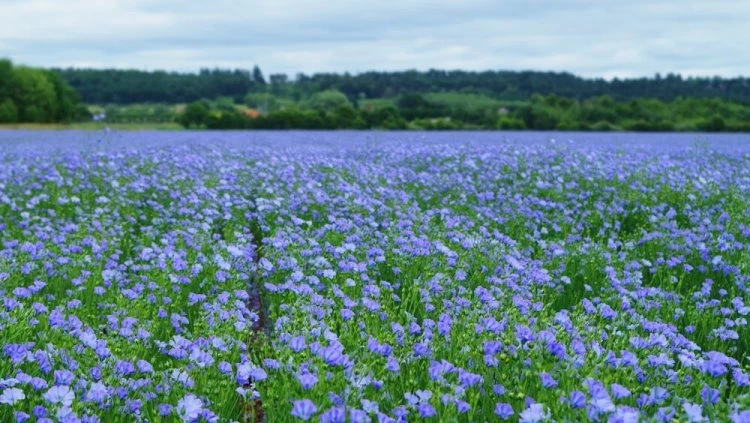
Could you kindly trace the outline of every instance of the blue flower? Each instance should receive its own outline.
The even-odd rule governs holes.
[[[569,400],[572,407],[577,409],[581,409],[585,407],[586,403],[586,397],[584,393],[580,391],[574,391],[569,394]]]
[[[549,411],[546,410],[543,404],[536,403],[531,405],[520,414],[520,423],[534,423],[541,422],[550,418]]]
[[[494,412],[497,416],[504,420],[508,419],[514,415],[514,411],[511,405],[507,403],[497,403]]]
[[[12,388],[6,388],[0,395],[0,404],[6,404],[12,406],[18,402],[23,400],[26,398],[24,393],[21,389],[10,387]]]
[[[456,410],[458,410],[458,414],[462,414],[467,413],[471,410],[471,406],[468,402],[461,400],[457,400],[456,403]]]
[[[690,422],[701,422],[706,421],[702,414],[702,407],[699,405],[687,402],[682,404],[686,416]]]
[[[199,398],[192,394],[188,394],[179,400],[176,409],[178,415],[184,422],[194,422],[199,419],[203,408],[203,402]]]
[[[55,383],[58,385],[71,385],[75,378],[74,374],[67,370],[55,370],[54,375]]]
[[[349,413],[351,422],[354,423],[363,423],[367,422],[368,423],[370,422],[370,418],[367,412],[363,411],[363,410],[351,408]]]
[[[14,414],[14,418],[15,416],[16,423],[24,423],[29,420],[31,416],[29,414],[22,411],[15,411]]]
[[[291,413],[292,416],[305,421],[309,420],[314,414],[317,410],[317,408],[311,400],[307,399],[297,400],[293,402],[293,407]]]
[[[557,387],[558,383],[552,376],[545,372],[543,372],[539,374],[541,381],[544,388],[552,388]]]
[[[109,396],[109,392],[107,388],[102,382],[96,382],[91,385],[86,395],[86,400],[98,403],[104,402]]]
[[[43,395],[44,400],[52,404],[59,404],[64,407],[70,407],[75,399],[75,395],[69,386],[54,386],[45,393]]]
[[[344,407],[333,407],[328,410],[320,414],[319,419],[320,423],[346,423],[346,413]]]
[[[430,404],[426,402],[421,403],[417,405],[417,410],[420,415],[420,417],[425,418],[427,418],[432,417],[436,415],[436,410]]]
[[[297,336],[290,341],[289,345],[292,350],[296,353],[300,352],[306,348],[306,340],[304,336]]]
[[[701,392],[701,397],[705,403],[710,405],[714,405],[719,402],[720,396],[720,390],[714,389],[709,386],[704,386]]]
[[[628,389],[621,385],[614,382],[611,386],[611,390],[613,395],[616,399],[620,399],[630,397],[631,393]]]

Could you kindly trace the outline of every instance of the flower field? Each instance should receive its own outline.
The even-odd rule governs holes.
[[[698,142],[695,135],[557,134],[442,133],[160,133],[0,132],[0,421],[74,422],[179,421],[357,422],[750,421],[750,139],[729,135]]]

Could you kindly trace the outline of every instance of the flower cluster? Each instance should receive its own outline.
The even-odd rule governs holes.
[[[268,421],[372,422],[439,421],[750,421],[750,153],[750,146],[720,140],[706,145],[664,136],[625,138],[580,135],[574,140],[498,139],[494,134],[385,134],[374,142],[371,134],[223,134],[110,134],[106,140],[87,140],[85,133],[60,134],[19,133],[25,143],[0,134],[0,194],[0,420],[119,421],[238,421],[244,418],[241,404],[261,400]]]

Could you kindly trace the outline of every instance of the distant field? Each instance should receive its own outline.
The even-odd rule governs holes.
[[[43,124],[35,123],[13,124],[0,124],[0,130],[16,130],[20,129],[25,130],[103,130],[107,128],[115,130],[178,130],[183,128],[179,124],[175,123],[116,123],[110,124],[98,122],[82,122],[84,123],[61,124]]]

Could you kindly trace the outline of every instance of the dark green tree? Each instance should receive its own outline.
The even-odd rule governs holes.
[[[178,118],[178,123],[187,128],[200,128],[209,124],[210,110],[209,106],[204,101],[192,102],[187,106],[182,114]]]
[[[253,67],[252,74],[252,79],[256,84],[265,85],[266,83],[265,79],[259,67],[257,65]]]
[[[5,99],[0,101],[0,123],[11,123],[18,122],[18,113],[17,108],[14,103],[9,97]]]

